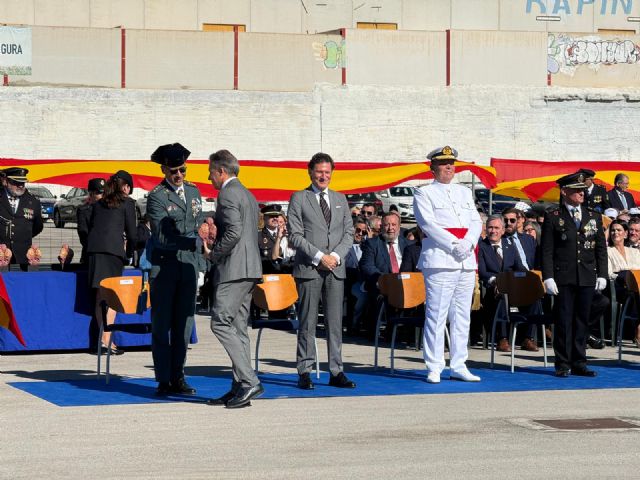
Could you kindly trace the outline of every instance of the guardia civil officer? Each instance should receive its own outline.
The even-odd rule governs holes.
[[[277,204],[265,205],[260,211],[263,214],[264,226],[259,234],[259,243],[262,266],[264,274],[276,273],[279,271],[275,267],[272,260],[272,253],[276,242],[278,231],[278,219],[281,214],[282,206]]]
[[[201,195],[197,187],[184,179],[187,171],[186,161],[191,152],[178,143],[160,146],[152,155],[150,160],[160,164],[164,177],[163,181],[148,194],[147,210],[151,223],[152,237],[150,284],[152,327],[152,350],[158,395],[176,394],[194,394],[196,390],[185,382],[184,367],[188,343],[193,329],[198,275],[201,256],[196,247],[199,239],[197,235],[198,229],[203,222]]]
[[[608,266],[607,250],[600,214],[583,205],[586,186],[584,172],[577,172],[557,179],[563,202],[559,208],[546,212],[542,233],[542,273],[546,292],[556,296],[554,304],[555,329],[554,333],[555,373],[558,377],[567,377],[571,375],[593,377],[597,373],[587,368],[586,353],[586,345],[589,317],[594,292],[605,289]]]
[[[27,251],[32,244],[33,237],[37,236],[43,229],[43,224],[40,201],[26,189],[28,169],[17,167],[12,167],[2,170],[2,191],[0,191],[0,243],[5,244],[13,253],[11,264],[18,264],[23,272],[28,269]]]
[[[77,212],[77,232],[82,248],[80,263],[85,264],[88,258],[87,251],[91,214],[93,204],[102,198],[105,186],[105,180],[102,178],[95,178],[89,180],[87,188],[88,194],[85,203],[78,207]]]

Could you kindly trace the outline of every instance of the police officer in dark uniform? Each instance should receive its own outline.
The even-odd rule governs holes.
[[[104,178],[95,178],[90,180],[89,180],[87,189],[88,191],[88,196],[86,202],[77,209],[77,232],[82,248],[80,263],[85,265],[87,261],[87,249],[90,226],[91,214],[92,207],[94,203],[101,199],[104,192],[105,182]]]
[[[43,229],[42,209],[40,201],[30,193],[26,188],[28,169],[17,167],[3,169],[2,182],[3,189],[0,193],[0,243],[6,244],[13,253],[10,263],[19,265],[21,270],[27,271],[28,267],[27,252],[32,244],[33,237],[37,236]]]
[[[606,286],[608,260],[605,239],[600,214],[584,206],[585,174],[581,172],[564,176],[557,180],[563,200],[563,205],[546,213],[542,228],[542,273],[546,292],[556,296],[554,304],[555,329],[554,334],[555,368],[557,377],[567,377],[571,375],[592,377],[597,373],[587,368],[586,361],[586,344],[592,299],[595,291],[602,291]]]
[[[188,343],[193,329],[198,275],[204,261],[201,251],[202,243],[197,232],[204,219],[200,192],[195,185],[185,180],[187,170],[186,161],[191,152],[178,143],[160,146],[151,156],[151,160],[160,164],[165,179],[148,194],[147,211],[151,222],[152,238],[150,285],[152,325],[152,350],[158,395],[177,394],[195,394],[195,390],[184,380],[184,369]]]
[[[595,171],[588,169],[580,169],[578,173],[584,173],[584,182],[586,186],[584,205],[588,208],[602,214],[605,210],[611,206],[608,197],[606,189],[602,186],[594,183],[593,179],[595,176]]]
[[[263,274],[268,274],[277,273],[278,271],[272,260],[272,252],[276,242],[278,225],[278,218],[281,214],[282,206],[277,204],[265,205],[261,210],[264,221],[264,226],[260,232],[259,237],[259,242],[260,252],[263,270]]]

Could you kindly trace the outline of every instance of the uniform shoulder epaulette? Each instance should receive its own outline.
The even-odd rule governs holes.
[[[183,180],[183,184],[187,186],[194,187],[196,187],[197,188],[195,184],[186,180]]]
[[[151,190],[150,193],[155,193],[160,191],[164,188],[162,184],[159,184]]]

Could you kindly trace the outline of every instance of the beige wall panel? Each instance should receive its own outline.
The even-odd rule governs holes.
[[[448,20],[450,9],[447,8],[446,14],[437,25],[437,28],[433,28],[433,19],[434,13],[428,1],[422,0],[404,0],[402,7],[402,15],[401,22],[399,26],[402,30],[445,30],[449,24]],[[448,3],[443,1],[442,3]]]
[[[316,83],[328,83],[341,84],[341,66],[335,63],[336,55],[340,50],[342,38],[336,35],[296,35],[239,33],[239,90],[292,91],[311,91]],[[328,46],[331,50],[328,57],[323,53]]]
[[[11,82],[18,85],[27,84],[114,87],[120,87],[120,31],[115,29],[95,29],[52,27],[33,27],[32,32],[33,51],[32,64],[32,76],[12,77]]]
[[[186,32],[182,31],[162,32],[143,30],[127,30],[127,88],[161,88],[172,89],[183,88],[206,89],[233,89],[233,32]]]
[[[542,32],[487,32],[451,31],[451,85],[528,85],[533,86],[546,85],[547,45],[547,34]]]
[[[98,28],[111,28],[118,27],[140,29],[145,28],[144,19],[144,0],[91,0],[91,26]]]
[[[351,0],[325,0],[321,2],[317,2],[313,0],[304,0],[304,4],[306,8],[306,13],[303,8],[302,17],[302,26],[303,32],[310,34],[326,32],[336,30],[342,28],[350,28],[355,25],[353,18],[353,8]]]
[[[400,29],[400,25],[402,18],[402,0],[356,0],[352,2],[353,4],[353,27],[356,27],[357,22],[386,23],[397,23]]]
[[[182,0],[178,1],[172,0],[145,0],[145,7],[144,12],[146,29],[185,30],[199,30],[202,28],[198,24],[197,8],[198,0]]]
[[[531,13],[526,14],[526,1],[501,0],[500,4],[499,19],[500,23],[499,28],[504,31],[547,31],[547,22],[537,21],[536,16],[540,15],[540,8],[535,4],[532,5]]]
[[[442,31],[451,28],[451,0],[411,0],[411,3],[418,4],[424,4],[428,13],[424,27],[424,30],[431,31]],[[406,19],[407,16],[405,12],[402,17]]]
[[[558,22],[547,22],[547,30],[550,32],[588,32],[593,31],[594,23],[594,18],[595,4],[599,12],[600,5],[600,1],[595,1],[594,4],[583,4],[581,14],[577,13],[579,5],[579,0],[568,0],[570,11],[569,15],[563,10],[559,10],[554,13],[555,3],[550,0],[548,2],[547,15],[557,15],[562,19]],[[609,2],[613,0],[606,0]]]
[[[245,25],[248,28],[251,22],[251,0],[198,0],[198,29],[202,30],[203,23],[216,24]]]
[[[451,28],[461,30],[497,30],[499,23],[499,0],[451,0]]]
[[[34,24],[45,26],[80,27],[90,27],[90,3],[85,0],[34,0]]]
[[[378,85],[409,85],[440,86],[445,84],[446,36],[444,32],[427,32],[360,30],[347,30],[346,40],[347,52],[347,83],[357,85],[371,84]]]
[[[552,49],[556,54],[548,61],[552,72],[552,85],[579,87],[640,87],[640,52],[640,35],[612,35],[588,33],[568,35],[550,33],[553,37]]]
[[[34,9],[33,0],[0,0],[0,24],[32,25],[34,22]]]
[[[302,19],[303,11],[302,6],[299,0],[252,0],[251,5],[251,25],[246,30],[253,32],[284,33],[302,33]]]
[[[621,30],[633,30],[637,32],[640,27],[639,23],[626,21],[628,17],[640,17],[640,3],[636,0],[630,4],[630,13],[625,13],[621,3],[618,3],[616,13],[612,15],[611,6],[609,6],[605,14],[602,16],[600,8],[596,8],[594,15],[594,31],[597,33],[598,29]]]

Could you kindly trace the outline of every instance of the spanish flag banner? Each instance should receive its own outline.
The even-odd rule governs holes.
[[[162,180],[163,176],[159,165],[150,161],[134,160],[81,160],[61,159],[33,160],[9,158],[0,158],[0,167],[19,166],[29,169],[28,177],[30,182],[57,184],[85,188],[89,179],[97,177],[106,178],[120,169],[125,170],[133,176],[135,186],[150,191]],[[408,162],[369,162],[365,163],[351,162],[338,162],[331,183],[332,188],[343,193],[355,193],[377,191],[396,185],[409,180],[433,178],[427,162],[412,163]],[[310,182],[307,170],[307,161],[285,161],[241,160],[239,177],[245,186],[250,189],[259,201],[277,201],[288,200],[293,192],[306,188]],[[208,178],[208,160],[190,160],[186,163],[188,168],[186,179],[196,184],[203,196],[216,196],[216,192]],[[456,162],[457,171],[469,171],[475,174],[486,187],[491,188],[495,186],[495,176],[493,168],[466,162]]]
[[[0,274],[0,326],[9,330],[18,340],[23,346],[27,346],[25,342],[15,318],[14,314],[4,281],[4,280]]]
[[[612,161],[552,161],[507,159],[491,158],[491,165],[495,170],[497,186],[493,189],[494,193],[521,198],[528,198],[534,201],[542,200],[552,202],[559,202],[560,192],[556,180],[562,176],[576,172],[582,168],[593,170],[596,176],[594,182],[604,186],[608,190],[614,187],[614,179],[617,174],[622,172],[629,176],[630,183],[629,192],[633,195],[636,202],[640,202],[640,162]]]

